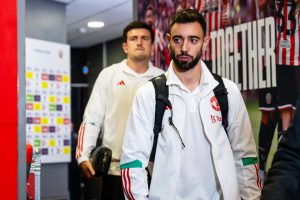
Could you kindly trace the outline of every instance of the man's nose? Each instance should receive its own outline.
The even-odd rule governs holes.
[[[138,38],[137,40],[137,44],[140,45],[142,45],[142,38]]]
[[[189,45],[187,40],[184,40],[182,44],[181,49],[183,52],[187,52],[189,49]]]

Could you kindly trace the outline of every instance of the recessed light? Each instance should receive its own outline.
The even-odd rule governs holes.
[[[92,22],[88,22],[87,26],[88,24],[88,27],[93,28],[100,28],[104,26],[104,23],[100,21],[90,21]]]

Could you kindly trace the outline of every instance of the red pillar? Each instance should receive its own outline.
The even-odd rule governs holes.
[[[17,0],[7,0],[5,1],[0,1],[0,75],[0,142],[0,153],[1,157],[0,166],[1,179],[0,190],[0,199],[17,199],[18,192],[17,183],[18,149],[18,144],[17,142],[18,138],[17,103],[17,71],[18,67],[17,24]]]

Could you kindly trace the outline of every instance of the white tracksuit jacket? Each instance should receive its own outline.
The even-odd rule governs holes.
[[[127,66],[127,61],[126,59],[121,62],[108,67],[102,70],[95,83],[84,114],[83,121],[79,130],[78,141],[76,152],[76,158],[78,163],[88,160],[92,149],[95,147],[97,138],[101,128],[103,132],[103,146],[110,148],[112,151],[112,159],[116,161],[111,163],[109,174],[116,175],[120,175],[119,163],[124,132],[129,111],[136,92],[138,88],[150,79],[163,73],[164,71],[155,67],[149,62],[149,68],[144,74],[137,74]]]
[[[243,99],[237,86],[231,81],[227,79],[223,79],[228,92],[229,109],[228,112],[228,137],[224,130],[221,120],[212,120],[212,116],[217,116],[221,117],[221,112],[214,110],[211,101],[214,96],[213,90],[218,84],[202,61],[202,67],[201,84],[203,84],[202,97],[199,103],[199,110],[205,135],[211,145],[212,158],[215,171],[217,177],[221,188],[223,199],[228,200],[237,200],[242,199],[246,200],[259,199],[261,191],[261,184],[258,178],[258,168],[256,147],[248,114]],[[128,120],[123,143],[121,162],[121,171],[124,190],[127,199],[135,199],[142,200],[146,199],[157,200],[174,200],[177,186],[180,168],[182,145],[174,129],[169,125],[168,120],[171,114],[170,110],[166,110],[163,119],[162,131],[159,135],[151,185],[150,190],[148,190],[147,179],[147,173],[145,169],[148,163],[153,143],[153,133],[155,106],[155,92],[152,83],[148,82],[139,89],[133,104]],[[180,133],[184,133],[183,124],[186,111],[186,106],[180,95],[178,86],[171,83],[168,77],[172,62],[167,73],[167,85],[169,85],[169,98],[172,104],[173,114],[173,121]],[[193,199],[200,199],[195,196]]]

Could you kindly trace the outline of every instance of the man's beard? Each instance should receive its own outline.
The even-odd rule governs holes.
[[[193,57],[186,53],[184,53],[184,52],[176,56],[174,51],[171,47],[171,55],[172,59],[176,66],[178,70],[184,72],[189,70],[195,67],[198,63],[201,57],[202,52],[202,48],[199,52],[194,59],[193,58]],[[183,62],[182,62],[177,58],[181,56],[187,56],[191,58],[192,59],[191,61]]]

